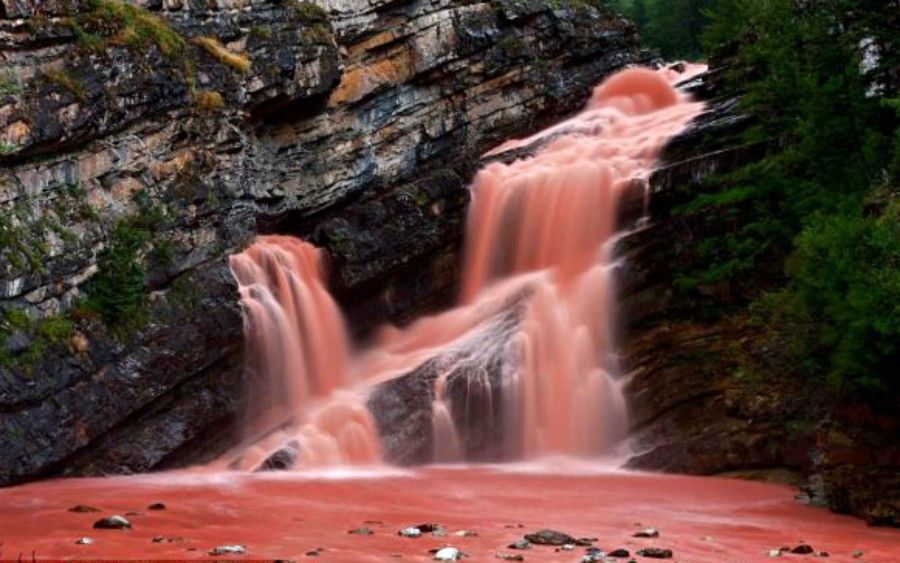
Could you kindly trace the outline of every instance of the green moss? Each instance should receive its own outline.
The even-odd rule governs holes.
[[[53,315],[37,321],[33,321],[24,310],[12,307],[0,308],[0,367],[14,368],[23,375],[30,375],[34,364],[46,357],[47,351],[66,345],[75,333],[75,324],[66,314]],[[7,351],[6,346],[6,341],[13,333],[24,333],[29,340],[28,344],[22,349],[15,352]]]
[[[14,96],[23,93],[24,88],[21,82],[15,72],[9,69],[0,70],[0,97],[10,95]]]
[[[75,328],[73,322],[69,319],[63,316],[54,316],[43,320],[38,324],[37,331],[38,335],[52,343],[61,343],[67,341],[75,334]]]
[[[0,156],[7,155],[17,152],[19,150],[19,146],[13,143],[4,140],[0,140]]]
[[[74,97],[80,101],[86,100],[86,93],[85,88],[82,82],[68,71],[63,70],[61,71],[48,71],[43,74],[47,81],[71,93]]]
[[[284,3],[294,12],[296,16],[304,22],[328,22],[328,16],[326,11],[318,5],[308,2],[296,0],[284,0]]]
[[[121,45],[136,48],[146,48],[152,45],[166,56],[175,57],[182,53],[186,44],[185,39],[180,35],[163,19],[151,13],[144,8],[119,0],[87,0],[88,10],[71,19],[66,22],[76,35],[80,46],[88,50],[99,50],[111,45]]]

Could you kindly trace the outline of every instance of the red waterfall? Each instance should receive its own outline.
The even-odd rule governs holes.
[[[508,366],[499,382],[503,423],[503,458],[528,457],[550,453],[593,457],[613,454],[625,437],[626,415],[612,338],[615,257],[611,255],[622,193],[638,181],[645,186],[661,146],[702,110],[671,87],[675,77],[644,69],[626,69],[599,85],[583,113],[527,139],[508,142],[485,155],[494,156],[520,148],[534,154],[507,164],[493,162],[476,175],[466,237],[461,299],[458,308],[401,329],[384,329],[375,348],[353,355],[338,309],[326,290],[320,250],[290,237],[265,236],[230,262],[241,289],[251,384],[247,436],[249,445],[237,466],[253,469],[277,450],[286,448],[301,461],[297,465],[370,462],[378,459],[380,446],[372,417],[364,403],[371,385],[407,371],[471,334],[498,305],[511,302],[516,295],[525,300],[524,318],[508,348]],[[437,377],[433,413],[434,460],[451,462],[464,456],[445,392],[445,376]],[[487,378],[476,385],[498,385]]]

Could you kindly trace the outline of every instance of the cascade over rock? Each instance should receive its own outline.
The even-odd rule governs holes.
[[[299,451],[294,467],[371,463],[383,449],[386,460],[402,463],[437,461],[506,460],[552,455],[587,457],[613,456],[625,445],[626,415],[616,357],[612,241],[618,227],[621,201],[636,184],[645,187],[663,143],[685,126],[702,107],[677,92],[663,72],[636,67],[618,72],[598,86],[583,112],[528,139],[508,141],[488,154],[518,149],[546,136],[554,137],[532,155],[509,163],[491,162],[475,176],[466,231],[460,296],[456,307],[403,328],[386,327],[363,354],[351,354],[336,306],[325,290],[320,251],[309,244],[289,237],[262,237],[247,250],[231,258],[231,267],[240,285],[246,337],[249,409],[245,440],[228,466],[254,470],[289,451]]]

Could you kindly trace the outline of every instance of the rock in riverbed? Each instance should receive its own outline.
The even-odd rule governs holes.
[[[670,559],[674,556],[672,550],[668,549],[659,548],[653,547],[646,548],[640,549],[635,553],[639,556],[648,558],[661,559]]]
[[[498,552],[494,555],[498,559],[506,561],[524,561],[525,559],[523,555],[519,554],[514,554]]]
[[[79,504],[74,506],[67,509],[69,512],[80,513],[93,513],[100,512],[100,509],[91,506]]]
[[[568,544],[575,544],[575,538],[567,534],[558,531],[547,529],[544,529],[525,535],[525,539],[533,544],[542,545],[562,546]]]
[[[791,549],[789,553],[796,554],[802,554],[800,555],[810,554],[814,552],[813,548],[807,544],[800,544]]]
[[[147,507],[147,509],[153,511],[157,511],[166,510],[166,507],[167,508],[165,504],[161,502],[157,502],[152,504]]]
[[[617,549],[612,551],[607,554],[608,557],[619,558],[627,558],[630,556],[630,552],[625,549]]]
[[[373,535],[374,532],[368,527],[361,527],[354,529],[350,530],[346,533],[354,535]]]
[[[89,545],[94,543],[94,539],[87,537],[83,537],[76,540],[74,544],[83,545]]]
[[[637,532],[633,534],[633,537],[644,538],[655,538],[659,537],[659,533],[658,529],[650,527],[651,528],[646,528]]]
[[[112,515],[96,521],[92,526],[96,529],[131,529],[132,526],[130,521],[124,517],[119,515]]]
[[[225,545],[221,546],[218,546],[209,551],[208,554],[213,556],[232,555],[241,555],[246,553],[246,548],[241,545]]]
[[[523,550],[531,548],[531,544],[528,540],[520,539],[506,546],[511,549]]]
[[[433,560],[438,561],[454,561],[461,560],[465,555],[458,549],[454,547],[444,547],[434,553]]]

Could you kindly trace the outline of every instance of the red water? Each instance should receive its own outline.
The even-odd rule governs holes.
[[[900,530],[869,528],[861,521],[795,503],[791,490],[783,486],[725,479],[631,474],[547,474],[527,472],[515,467],[430,468],[407,474],[364,478],[299,479],[296,473],[268,474],[183,475],[179,474],[44,482],[0,491],[0,558],[59,558],[204,558],[214,546],[240,544],[248,549],[243,559],[306,559],[305,552],[324,547],[320,560],[354,562],[391,560],[396,554],[413,561],[430,561],[429,549],[452,544],[471,556],[470,561],[490,561],[523,534],[541,528],[554,528],[578,537],[597,537],[596,547],[607,550],[651,546],[673,549],[676,561],[717,562],[767,561],[766,551],[805,542],[830,554],[829,561],[900,562]],[[537,546],[523,553],[527,561],[578,562],[585,550],[555,553],[554,548]],[[435,522],[446,528],[448,536],[410,539],[396,535],[401,527]],[[132,530],[93,530],[91,525],[99,516],[131,512]],[[654,526],[661,531],[658,539],[631,538],[636,528]],[[88,504],[103,509],[98,515],[67,512],[75,504]],[[363,526],[373,529],[373,536],[351,535],[347,531]],[[164,501],[167,511],[148,511],[147,505]],[[86,535],[95,541],[90,545],[75,545],[75,540]],[[787,560],[820,560],[811,556],[784,555]],[[478,533],[475,537],[454,536],[459,529]],[[861,559],[850,558],[855,548],[865,551]],[[167,538],[159,544],[151,540],[157,535]]]
[[[685,75],[634,68],[616,74],[597,87],[583,113],[527,139],[508,141],[489,155],[539,142],[534,155],[508,164],[492,163],[475,175],[468,218],[460,304],[455,309],[401,329],[384,329],[372,349],[353,354],[335,304],[325,289],[321,252],[312,246],[288,237],[262,237],[244,253],[232,257],[232,267],[241,286],[248,354],[250,409],[246,451],[238,453],[237,467],[251,469],[284,445],[300,452],[298,466],[373,461],[379,453],[378,437],[363,405],[371,385],[410,370],[441,351],[460,347],[495,312],[515,301],[524,302],[525,318],[514,337],[481,331],[478,338],[502,337],[507,369],[498,377],[473,377],[468,385],[482,397],[492,397],[491,386],[500,385],[501,404],[488,406],[502,415],[503,459],[523,459],[551,453],[591,457],[615,454],[625,437],[627,420],[612,338],[613,302],[611,241],[616,233],[619,201],[625,189],[647,180],[661,146],[703,108],[676,91],[671,84]],[[444,395],[444,378],[455,367],[448,364],[436,382],[432,424],[435,461],[464,460],[449,398]]]

